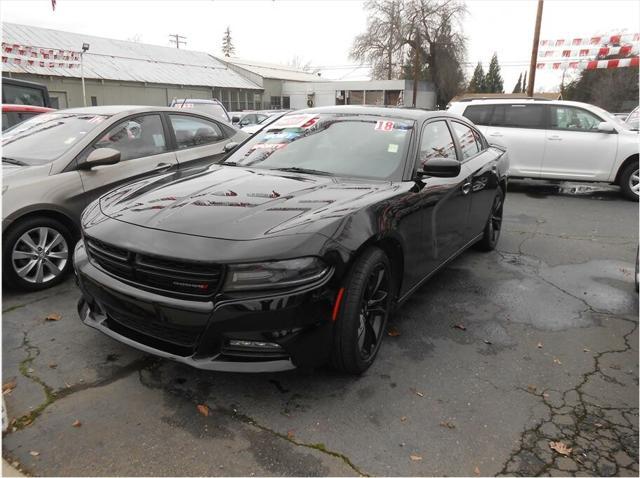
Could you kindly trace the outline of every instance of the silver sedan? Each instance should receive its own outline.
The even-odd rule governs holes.
[[[3,132],[2,143],[3,182],[2,186],[3,224],[3,283],[26,290],[40,290],[58,283],[70,269],[72,248],[79,235],[79,218],[82,211],[90,202],[116,186],[155,174],[170,174],[187,169],[205,167],[222,159],[229,150],[249,136],[207,114],[160,107],[120,106],[102,106],[57,111],[40,115]]]

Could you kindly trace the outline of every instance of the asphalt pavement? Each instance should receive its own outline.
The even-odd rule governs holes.
[[[36,475],[245,475],[333,475],[468,475],[638,476],[638,296],[634,288],[634,265],[638,236],[638,204],[623,200],[615,187],[514,182],[506,198],[503,232],[497,251],[488,254],[469,250],[420,289],[394,316],[375,365],[361,377],[342,376],[328,368],[272,374],[232,374],[201,371],[146,355],[118,343],[81,324],[75,307],[79,294],[71,280],[51,290],[33,294],[4,293],[2,325],[3,385],[11,425],[3,440],[3,457],[24,473]]]

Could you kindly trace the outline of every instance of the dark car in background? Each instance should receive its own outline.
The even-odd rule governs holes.
[[[479,131],[463,117],[443,112],[348,106],[310,109],[287,114],[245,141],[223,163],[187,177],[168,174],[135,182],[110,192],[91,204],[82,216],[83,239],[75,249],[74,263],[82,298],[77,306],[83,322],[124,343],[145,351],[202,369],[253,372],[317,366],[329,360],[341,371],[360,374],[372,364],[381,345],[388,315],[429,278],[472,244],[484,250],[493,250],[499,238],[507,180],[508,161],[504,150],[490,145]]]
[[[57,108],[57,105],[52,105],[50,97],[46,85],[34,82],[2,76],[2,104],[27,105],[45,107],[49,108],[53,107]]]
[[[40,106],[23,105],[13,104],[2,104],[2,132],[24,121],[40,114],[55,111],[54,109]]]
[[[102,106],[54,111],[31,118],[3,133],[2,144],[3,187],[2,191],[3,223],[3,281],[8,285],[28,290],[38,290],[57,284],[71,268],[71,253],[80,231],[79,224],[80,213],[93,200],[116,186],[156,175],[184,174],[185,170],[207,166],[223,158],[230,145],[243,141],[248,135],[206,114],[163,107],[129,106]]]

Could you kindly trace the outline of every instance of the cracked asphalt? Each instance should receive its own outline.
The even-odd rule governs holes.
[[[15,380],[15,389],[4,395],[12,425],[3,438],[3,457],[27,474],[52,476],[71,475],[286,475],[464,475],[638,476],[638,301],[633,275],[638,235],[638,205],[621,199],[615,187],[514,182],[507,196],[503,230],[498,251],[489,254],[469,250],[420,289],[395,315],[390,324],[400,335],[386,337],[375,365],[361,377],[343,376],[329,369],[271,374],[240,375],[198,371],[176,363],[150,357],[122,345],[80,324],[76,310],[78,292],[71,280],[51,290],[29,295],[4,292],[2,326],[3,384]],[[551,442],[567,446],[566,456],[550,448]],[[44,321],[51,312],[61,314],[61,321]],[[208,416],[198,412],[197,405],[207,405]]]

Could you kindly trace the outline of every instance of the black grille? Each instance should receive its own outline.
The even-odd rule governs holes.
[[[105,271],[121,279],[155,291],[159,290],[168,295],[184,298],[190,298],[204,300],[216,292],[220,285],[223,271],[222,266],[216,264],[186,261],[179,261],[167,258],[136,253],[90,238],[85,240],[90,258]]]

